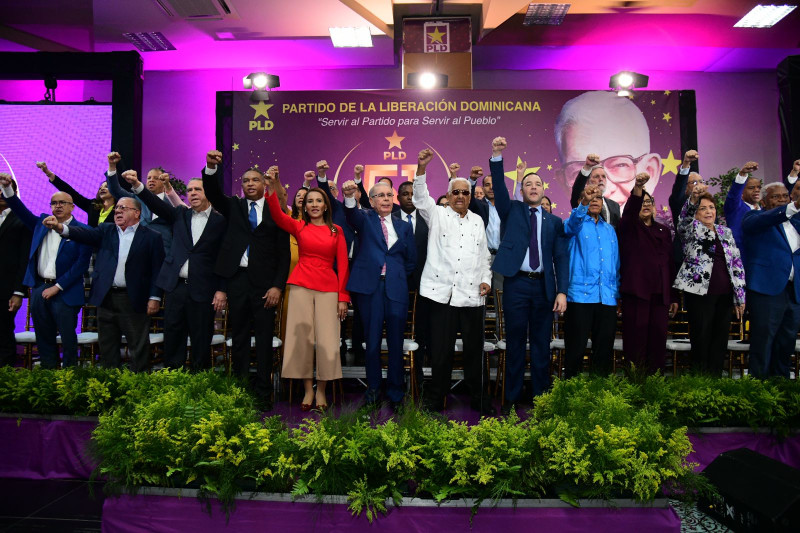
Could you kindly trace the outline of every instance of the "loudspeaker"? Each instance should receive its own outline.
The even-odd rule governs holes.
[[[721,453],[702,473],[717,488],[719,495],[716,501],[700,500],[697,507],[702,511],[735,531],[778,531],[795,532],[800,531],[800,471],[785,464],[748,449],[742,448]]]

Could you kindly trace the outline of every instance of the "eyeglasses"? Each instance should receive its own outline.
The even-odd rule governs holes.
[[[603,167],[609,176],[609,180],[613,175],[612,181],[630,181],[634,179],[637,165],[647,154],[635,158],[630,155],[611,156],[597,163]],[[565,171],[571,180],[584,165],[586,161],[571,161],[565,164]]]
[[[469,190],[457,189],[453,189],[450,193],[454,196],[468,196],[471,194]]]
[[[651,200],[644,200],[642,203],[643,206],[653,206],[654,204],[655,203]]]
[[[377,193],[379,194],[375,194],[370,198],[393,198],[395,194],[391,193]]]
[[[114,208],[115,211],[123,211],[128,210],[139,211],[139,209],[133,207],[129,207],[117,205]]]
[[[50,204],[51,207],[55,207],[57,206],[59,207],[69,205],[73,205],[73,202],[65,201],[51,201]]]

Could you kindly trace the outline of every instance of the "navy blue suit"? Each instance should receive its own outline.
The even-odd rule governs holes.
[[[83,276],[88,268],[92,252],[91,248],[74,241],[61,239],[55,263],[56,271],[55,283],[47,283],[38,275],[39,249],[49,231],[41,222],[50,215],[45,213],[37,216],[30,212],[16,195],[6,199],[8,206],[32,232],[32,238],[28,259],[28,264],[23,283],[32,289],[30,304],[37,336],[37,343],[43,368],[58,368],[58,349],[56,338],[59,332],[62,337],[65,367],[77,364],[77,314],[84,302]],[[43,299],[42,291],[57,284],[63,289],[50,299]],[[71,229],[85,226],[73,218],[69,225]]]
[[[404,394],[403,363],[403,338],[408,308],[408,290],[407,277],[413,273],[416,263],[416,244],[411,226],[390,215],[386,215],[386,223],[392,224],[398,240],[389,249],[383,234],[380,217],[374,210],[362,210],[344,207],[348,221],[357,232],[359,241],[358,253],[352,261],[347,289],[357,300],[365,333],[366,347],[366,370],[369,387],[368,400],[375,401],[380,390],[381,378],[380,351],[383,326],[386,322],[389,363],[387,374],[387,395],[392,402],[400,402]],[[385,277],[380,276],[384,263],[386,267]]]
[[[795,215],[789,220],[786,216],[787,206],[781,206],[767,211],[749,210],[742,219],[742,237],[746,252],[742,254],[744,258],[747,289],[747,303],[750,310],[750,375],[761,378],[777,375],[789,378],[789,363],[795,347],[795,340],[800,320],[800,251],[792,253],[782,224],[788,220],[795,229],[800,231],[800,215]],[[794,270],[794,281],[787,282],[793,266]]]
[[[531,233],[530,210],[525,203],[510,199],[501,161],[489,161],[495,194],[495,206],[504,228],[502,239],[493,263],[492,270],[504,276],[503,310],[505,319],[507,344],[505,399],[513,404],[519,400],[524,376],[526,341],[530,331],[531,373],[534,396],[546,391],[550,385],[549,362],[554,300],[559,293],[566,294],[569,283],[569,261],[568,244],[561,219],[541,209],[542,220],[540,244],[541,252],[542,277],[538,279],[518,275],[530,243]]]
[[[169,223],[158,218],[152,219],[153,211],[146,205],[142,205],[140,222],[142,226],[148,226],[161,235],[165,255],[169,255],[172,242],[172,227]],[[107,186],[110,193],[117,201],[124,197],[136,198],[136,195],[122,186],[120,180],[122,180],[121,174],[118,170],[117,173],[109,177],[107,171],[105,174]],[[171,205],[165,197],[164,204]],[[126,181],[125,186],[129,187]]]
[[[742,193],[749,178],[743,183],[739,184],[733,181],[730,186],[723,206],[723,210],[725,217],[726,225],[730,228],[737,246],[743,251],[743,240],[742,225],[744,216],[752,210],[742,199]]]
[[[122,334],[126,336],[128,348],[131,355],[133,371],[146,371],[149,367],[149,333],[150,320],[146,312],[149,298],[161,298],[163,292],[157,286],[155,280],[164,260],[164,248],[160,233],[140,224],[135,231],[125,265],[125,288],[114,288],[113,284],[119,257],[120,241],[117,224],[101,224],[95,228],[85,227],[69,228],[69,238],[98,248],[89,303],[98,307],[98,340],[103,363],[105,367],[119,367],[121,363],[120,351]]]

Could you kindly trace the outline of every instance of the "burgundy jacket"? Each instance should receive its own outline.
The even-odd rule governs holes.
[[[631,195],[628,200],[621,216],[617,229],[620,252],[620,293],[650,301],[651,295],[660,294],[665,305],[678,301],[678,292],[671,288],[676,275],[675,263],[673,258],[672,235],[667,227],[654,221],[651,226],[647,226],[638,218],[644,196]]]

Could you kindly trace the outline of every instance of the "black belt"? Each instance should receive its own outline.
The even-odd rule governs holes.
[[[524,271],[520,270],[517,274],[517,276],[526,277],[530,279],[542,279],[545,277],[544,276],[543,272],[532,272]]]
[[[110,290],[112,292],[127,292],[127,288],[125,287],[114,287],[112,286]]]
[[[385,280],[386,276],[386,274],[381,274],[380,276],[380,280]]]
[[[52,279],[42,278],[43,283],[52,285],[56,284],[56,280],[54,279]]]
[[[179,277],[179,281],[185,284],[188,284],[189,282],[188,278]]]
[[[498,250],[497,249],[493,249],[489,248],[489,250],[490,254],[495,255],[496,255]]]

